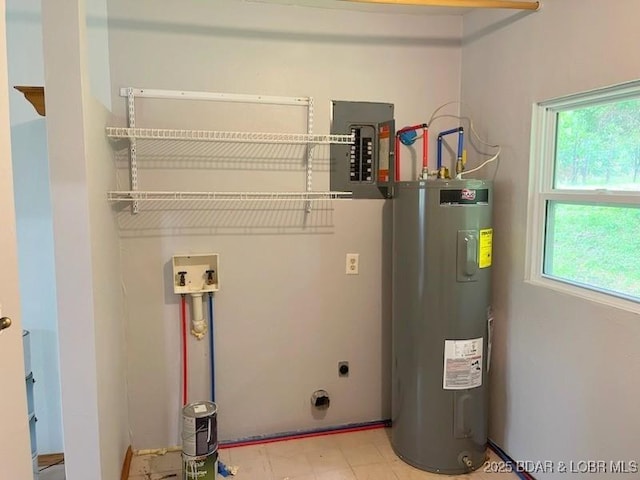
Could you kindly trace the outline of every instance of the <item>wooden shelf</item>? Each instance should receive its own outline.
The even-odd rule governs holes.
[[[526,10],[532,10],[536,11],[540,9],[541,1],[530,1],[490,0],[350,0],[348,1],[359,3],[387,4],[398,5],[436,6],[440,7],[469,8],[511,9]]]
[[[37,113],[42,116],[45,116],[45,98],[44,87],[40,86],[15,86],[14,88],[23,93],[25,97],[34,107]]]

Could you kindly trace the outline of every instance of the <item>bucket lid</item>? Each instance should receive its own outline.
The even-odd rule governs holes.
[[[201,401],[188,404],[183,409],[183,415],[190,417],[198,418],[207,417],[213,415],[217,413],[217,406],[215,403],[208,401]]]

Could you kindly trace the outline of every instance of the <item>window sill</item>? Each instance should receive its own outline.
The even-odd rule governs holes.
[[[532,278],[525,279],[525,283],[535,286],[546,288],[590,301],[604,306],[611,307],[640,315],[640,303],[634,301],[578,286],[564,281],[542,276],[536,276]]]

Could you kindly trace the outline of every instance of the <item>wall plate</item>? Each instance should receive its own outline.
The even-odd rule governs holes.
[[[174,293],[179,294],[188,294],[195,293],[214,292],[219,290],[219,254],[201,254],[175,255],[172,260],[173,266],[173,277]]]

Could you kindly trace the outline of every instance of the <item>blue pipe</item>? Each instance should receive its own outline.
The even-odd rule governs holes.
[[[209,328],[210,352],[211,387],[211,401],[215,403],[215,355],[214,332],[214,316],[213,293],[209,292],[208,300],[210,325]],[[230,469],[220,460],[218,462],[218,471],[217,473],[223,477],[227,477],[232,474]]]
[[[211,381],[211,401],[214,402],[216,397],[215,392],[215,356],[214,333],[214,318],[213,299],[213,295],[210,291],[208,304],[209,306],[209,314],[210,324],[209,329],[210,351],[210,359]]]
[[[228,448],[256,444],[266,443],[303,438],[309,438],[320,435],[345,432],[386,427],[391,427],[391,419],[346,424],[330,427],[325,427],[285,432],[267,435],[262,435],[240,438],[235,440],[221,441],[218,444],[223,448]]]
[[[439,170],[442,165],[442,138],[447,135],[455,133],[459,133],[458,139],[457,154],[457,159],[462,159],[463,153],[463,149],[464,131],[463,127],[459,127],[452,129],[441,132],[440,133],[437,138],[437,169]]]
[[[494,442],[491,439],[487,439],[487,442],[490,448],[502,459],[512,472],[516,474],[521,480],[535,480],[535,478],[529,473],[521,468],[521,466],[514,461],[505,451]]]

